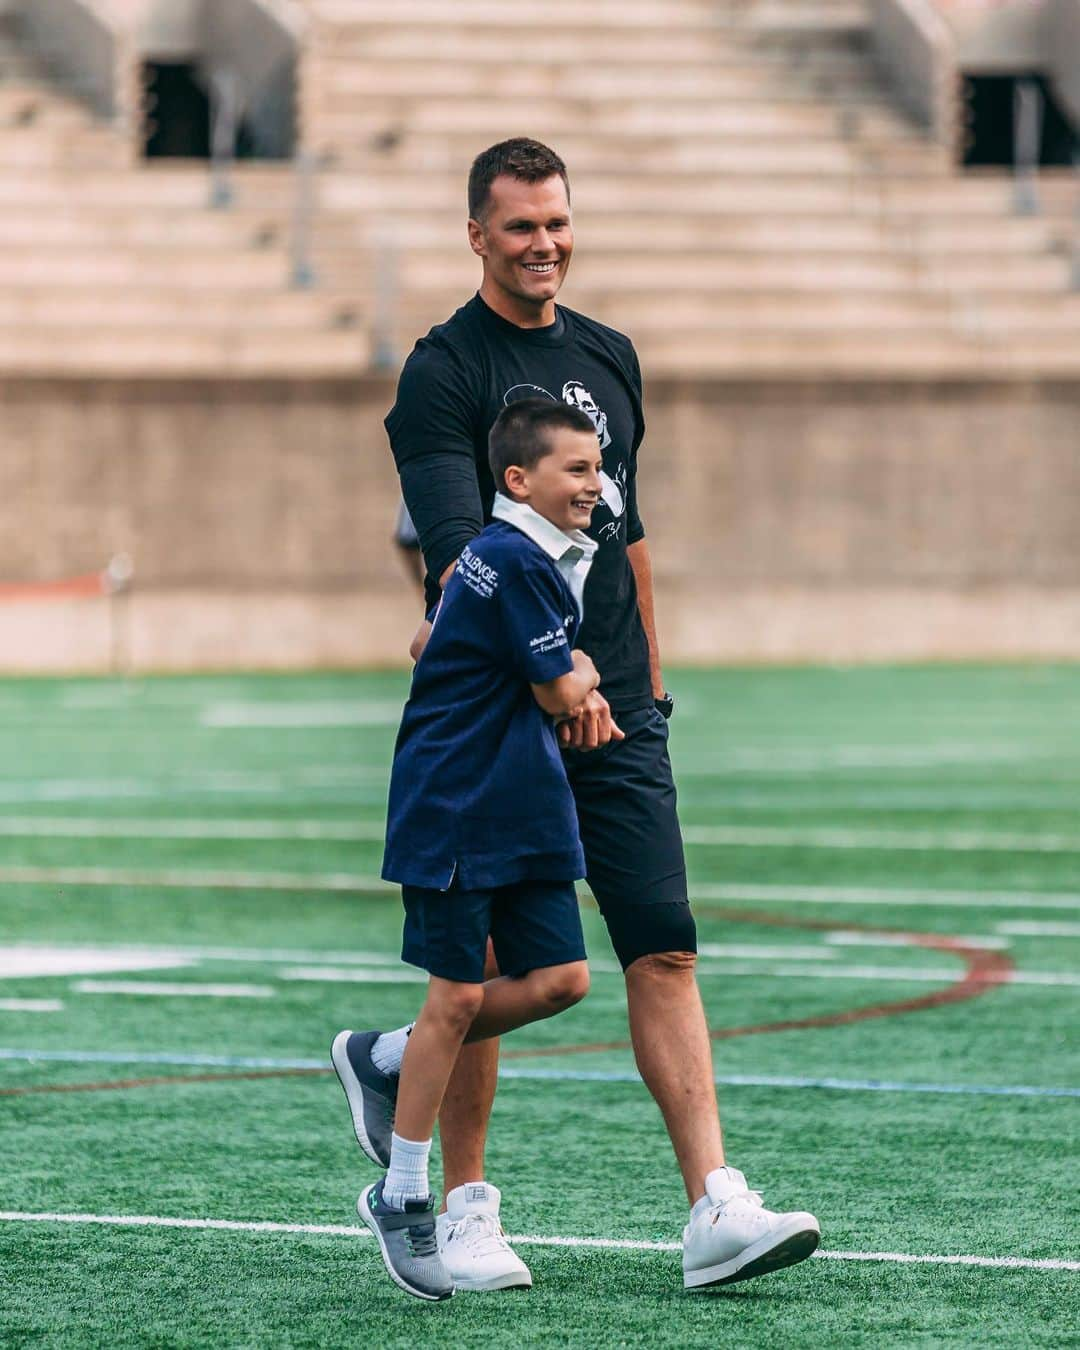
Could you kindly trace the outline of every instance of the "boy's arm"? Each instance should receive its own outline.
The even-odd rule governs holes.
[[[571,652],[572,670],[544,683],[531,683],[533,695],[542,710],[558,720],[565,720],[577,715],[588,695],[598,686],[600,677],[590,657],[581,649],[575,649]]]

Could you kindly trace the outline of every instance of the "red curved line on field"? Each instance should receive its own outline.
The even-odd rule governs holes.
[[[193,1075],[170,1075],[133,1079],[86,1083],[39,1085],[0,1089],[0,1097],[42,1094],[120,1090],[172,1084],[203,1083],[297,1076],[323,1075],[332,1072],[329,1068],[295,1068]]]
[[[962,940],[947,936],[855,924],[848,921],[841,923],[746,911],[710,909],[710,914],[733,921],[823,931],[853,931],[905,937],[917,945],[963,957],[966,963],[964,974],[952,984],[917,997],[878,1003],[810,1017],[731,1027],[711,1029],[712,1040],[724,1040],[742,1036],[845,1025],[863,1020],[912,1013],[978,997],[1010,979],[1015,963],[1004,953],[966,945]],[[508,1059],[540,1057],[558,1054],[594,1053],[632,1048],[630,1040],[612,1042],[540,1047],[504,1051],[502,1057]],[[697,913],[707,907],[696,906]]]
[[[833,932],[850,931],[904,937],[919,946],[960,956],[967,962],[963,975],[951,984],[916,997],[861,1006],[805,1018],[712,1029],[709,1036],[718,1041],[742,1036],[845,1025],[864,1020],[911,1013],[975,998],[1009,981],[1015,965],[1006,953],[966,945],[962,940],[948,936],[846,922],[838,923],[820,920],[696,906],[698,912],[706,908],[714,915],[735,922]],[[212,1074],[163,1076],[90,1083],[34,1086],[0,1089],[0,1097],[53,1093],[122,1090],[170,1084],[206,1083],[329,1074],[329,1067],[258,1070]],[[504,1060],[632,1049],[630,1040],[536,1047],[501,1052]]]

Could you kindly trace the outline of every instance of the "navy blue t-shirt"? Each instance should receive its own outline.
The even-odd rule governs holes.
[[[445,588],[434,627],[416,668],[397,740],[391,778],[382,878],[404,884],[445,891],[454,879],[466,890],[506,885],[521,880],[571,881],[584,877],[585,869],[573,798],[557,744],[553,720],[538,706],[529,685],[546,683],[572,671],[571,651],[581,618],[575,601],[553,560],[520,529],[496,520],[464,549]]]

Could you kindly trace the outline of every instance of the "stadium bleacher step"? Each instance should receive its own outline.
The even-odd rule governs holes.
[[[576,66],[554,61],[494,65],[461,58],[451,61],[354,61],[328,66],[322,73],[318,101],[324,108],[339,113],[370,99],[417,99],[419,89],[433,97],[582,99],[599,104],[639,98],[703,102],[740,100],[780,106],[826,92],[834,104],[849,100],[864,105],[892,106],[885,91],[861,66],[825,76],[739,64],[718,67],[711,59],[698,64],[653,62],[598,69],[587,63]]]
[[[729,22],[756,33],[792,33],[819,37],[823,34],[838,33],[863,33],[870,27],[870,18],[866,0],[721,0],[716,9],[726,16]]]
[[[541,22],[526,34],[516,29],[511,67],[526,70],[538,64],[572,70],[618,73],[623,66],[648,64],[652,61],[699,66],[705,60],[719,71],[756,69],[777,71],[814,69],[830,73],[867,73],[866,55],[858,49],[830,44],[801,46],[795,53],[752,45],[741,34],[715,26],[709,29],[705,43],[701,32],[676,30],[660,24],[651,32],[608,26],[591,41],[568,41],[561,31]],[[317,30],[306,61],[320,70],[349,67],[353,62],[433,61],[506,67],[507,39],[496,29],[488,31],[403,24],[351,33],[348,29]]]
[[[449,6],[442,0],[372,0],[360,7],[347,0],[316,0],[309,7],[324,29],[337,35],[345,31],[358,32],[379,27],[417,24],[433,30],[441,25],[465,30],[476,28],[514,32],[535,27],[561,35],[584,27],[622,30],[665,28],[676,30],[710,30],[716,26],[721,8],[707,0],[593,0],[584,5],[577,0],[545,0],[541,13],[532,7],[515,8],[496,0],[456,0]]]
[[[145,377],[181,371],[187,374],[219,375],[224,368],[241,375],[343,374],[364,368],[370,357],[368,336],[360,329],[308,333],[300,344],[294,331],[259,332],[250,325],[217,331],[192,320],[190,324],[150,325],[144,328],[37,326],[32,330],[0,326],[0,373],[90,375]]]

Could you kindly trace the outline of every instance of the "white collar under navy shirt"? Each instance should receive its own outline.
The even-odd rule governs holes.
[[[516,501],[497,491],[492,508],[492,517],[508,523],[523,532],[553,560],[567,584],[583,619],[584,613],[583,594],[586,580],[598,545],[580,530],[564,531],[525,503]]]

